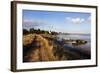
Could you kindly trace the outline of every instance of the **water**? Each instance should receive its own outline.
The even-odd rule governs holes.
[[[65,40],[69,39],[76,40],[78,39],[87,41],[87,43],[76,47],[79,48],[82,50],[90,53],[91,49],[91,38],[90,34],[66,34],[68,35],[63,34],[60,34],[56,36],[59,37],[61,39],[67,39]],[[72,46],[72,45],[71,44],[71,46]]]
[[[69,34],[65,35],[59,34],[58,36],[59,38],[70,39],[79,39],[86,40],[90,41],[90,35],[89,34],[85,35],[80,34],[76,35],[78,34],[72,35],[74,34]]]

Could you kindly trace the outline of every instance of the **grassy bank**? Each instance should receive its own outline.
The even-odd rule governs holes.
[[[63,42],[61,42],[57,41],[56,36],[57,35],[43,34],[38,34],[32,33],[34,34],[28,34],[23,36],[23,62],[31,62],[46,61],[50,61],[65,60],[73,60],[80,59],[84,59],[84,57],[82,57],[83,55],[81,57],[81,53],[79,51],[75,52],[77,51],[68,50],[71,48],[64,48],[63,45],[64,45]]]

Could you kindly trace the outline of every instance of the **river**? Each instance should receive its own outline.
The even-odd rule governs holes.
[[[70,44],[71,45],[67,44],[66,45],[71,47],[75,47],[75,49],[79,49],[84,51],[88,53],[89,55],[91,52],[91,35],[89,34],[65,34],[67,35],[63,34],[60,34],[56,36],[58,37],[58,38],[67,40],[70,39],[75,40],[79,39],[82,40],[87,41],[87,43],[82,45],[76,46],[76,47]]]

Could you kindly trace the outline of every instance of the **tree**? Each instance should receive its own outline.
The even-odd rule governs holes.
[[[57,35],[59,33],[55,32],[51,32],[52,35]]]
[[[30,32],[26,29],[23,29],[23,35],[25,35],[29,33]]]
[[[30,31],[30,33],[34,33],[35,32],[34,28],[31,28]]]

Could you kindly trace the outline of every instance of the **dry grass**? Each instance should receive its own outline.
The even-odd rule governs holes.
[[[23,37],[23,44],[24,46],[30,44],[32,44],[33,41],[35,41],[38,46],[39,46],[41,47],[36,47],[32,50],[31,51],[31,52],[26,53],[25,58],[27,58],[29,62],[30,61],[46,61],[55,60],[55,57],[54,57],[52,49],[53,49],[53,45],[49,45],[49,44],[48,40],[44,38],[40,35],[36,34],[29,34],[24,36]],[[28,49],[32,49],[33,47],[32,48],[28,48]],[[34,45],[35,44],[33,44],[33,45]],[[34,49],[35,49],[35,50],[34,51]]]
[[[58,61],[63,60],[72,60],[77,59],[83,59],[84,57],[84,55],[82,55],[82,58],[81,57],[81,53],[78,51],[73,51],[66,48],[63,48],[63,45],[59,43],[56,41],[55,40],[55,35],[38,34],[26,34],[28,35],[24,35],[23,38],[23,62],[30,62],[45,61],[55,61],[60,60]]]
[[[35,36],[35,34],[27,34],[29,35],[24,35],[23,38],[23,45],[31,44]]]

